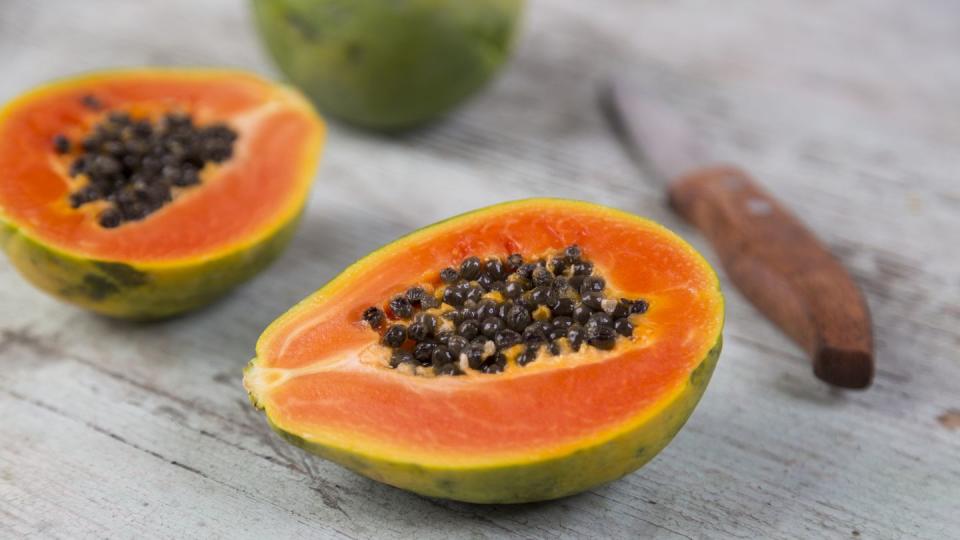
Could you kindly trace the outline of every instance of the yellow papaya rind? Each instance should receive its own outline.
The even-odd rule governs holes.
[[[322,444],[285,430],[266,416],[272,428],[290,443],[371,479],[426,496],[476,503],[520,503],[555,499],[579,493],[620,478],[642,467],[666,447],[687,421],[704,393],[717,363],[722,347],[722,336],[681,386],[660,404],[660,408],[629,429],[592,445],[541,461],[510,463],[479,467],[433,466],[429,464],[405,462]]]
[[[299,212],[285,224],[248,246],[218,254],[210,258],[185,260],[171,263],[130,263],[81,257],[48,246],[28,236],[10,224],[3,224],[0,230],[0,244],[15,268],[32,284],[59,299],[111,317],[145,321],[167,318],[204,306],[222,296],[239,284],[253,277],[276,259],[290,242],[299,220]]]

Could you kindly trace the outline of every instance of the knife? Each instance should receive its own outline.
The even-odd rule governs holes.
[[[708,239],[731,280],[758,309],[804,349],[811,358],[815,376],[832,385],[845,388],[866,388],[871,384],[874,371],[872,328],[869,312],[862,293],[843,266],[800,220],[762,188],[742,170],[711,158],[681,114],[630,79],[615,79],[600,93],[600,105],[615,134],[633,158],[656,178],[664,182],[671,207]]]

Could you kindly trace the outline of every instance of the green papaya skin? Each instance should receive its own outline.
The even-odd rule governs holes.
[[[0,246],[23,277],[34,285],[59,299],[107,316],[144,322],[168,318],[203,306],[223,296],[235,287],[256,275],[278,258],[292,238],[299,221],[298,217],[247,247],[210,258],[197,260],[186,264],[142,264],[92,259],[73,255],[45,245],[24,234],[11,225],[0,222]]]
[[[268,50],[287,77],[313,99],[320,109],[331,116],[364,128],[385,131],[397,131],[417,126],[443,115],[487,83],[509,57],[523,8],[524,0],[253,0],[254,18]]]

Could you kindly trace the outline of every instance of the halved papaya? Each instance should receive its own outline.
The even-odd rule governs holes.
[[[295,91],[239,71],[159,68],[101,72],[48,84],[22,95],[0,110],[0,242],[15,267],[32,283],[58,297],[109,316],[139,319],[163,318],[201,306],[257,273],[279,254],[290,239],[314,176],[325,127],[308,102]]]
[[[628,213],[588,203],[553,199],[533,199],[506,203],[465,214],[412,233],[363,258],[271,324],[257,341],[256,356],[245,370],[244,383],[255,406],[264,410],[269,424],[289,442],[371,478],[424,495],[480,503],[508,503],[551,499],[573,494],[618,478],[640,467],[662,450],[690,416],[710,378],[722,347],[723,301],[715,272],[689,244],[660,225]]]

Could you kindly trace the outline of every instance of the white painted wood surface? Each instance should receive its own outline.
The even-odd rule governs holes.
[[[3,261],[0,276],[0,537],[467,538],[959,538],[960,534],[960,88],[960,4],[950,0],[747,1],[533,0],[516,59],[493,86],[443,123],[401,139],[380,138],[334,125],[306,220],[281,262],[222,302],[185,318],[146,327],[106,320],[56,302],[31,288]],[[720,155],[744,165],[793,208],[834,248],[865,290],[876,321],[878,375],[868,392],[835,392],[814,379],[801,352],[762,319],[726,281],[729,307],[725,352],[703,403],[673,443],[648,466],[620,481],[576,497],[544,504],[486,507],[424,499],[366,480],[283,444],[248,405],[239,378],[265,324],[361,255],[411,229],[477,206],[532,195],[566,196],[606,203],[660,220],[707,250],[697,235],[662,206],[660,193],[638,175],[609,136],[594,107],[594,87],[606,74],[634,68],[659,84],[671,76],[686,81],[671,98],[686,105]],[[231,0],[166,2],[5,0],[0,5],[0,100],[68,72],[119,65],[190,64],[240,66],[275,75],[252,31],[245,3]]]

